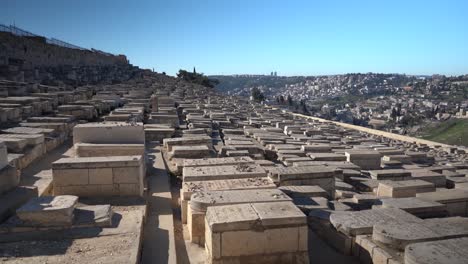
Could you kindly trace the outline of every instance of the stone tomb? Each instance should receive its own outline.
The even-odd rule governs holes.
[[[169,138],[163,139],[163,144],[165,149],[169,152],[171,152],[173,146],[178,146],[199,145],[205,145],[211,148],[213,147],[212,138],[208,136],[191,136],[193,137],[175,138]]]
[[[369,171],[369,173],[372,179],[381,180],[390,180],[399,181],[411,179],[411,172],[407,170],[401,169],[387,169],[383,170],[373,170]]]
[[[377,242],[381,243],[395,249],[402,250],[408,245],[413,243],[462,237],[468,237],[468,218],[458,217],[450,217],[446,218],[440,218],[428,219],[418,222],[404,222],[376,223],[373,228],[372,239]]]
[[[309,263],[308,254],[308,229],[306,216],[290,202],[277,202],[275,203],[257,203],[210,207],[207,212],[205,224],[206,236],[205,248],[207,255],[207,263],[221,263]]]
[[[461,238],[457,238],[427,242],[415,243],[407,246],[405,250],[404,259],[404,264],[438,264],[442,263],[459,264],[466,264],[468,257],[468,237]]]
[[[447,215],[446,209],[446,205],[441,203],[425,200],[415,197],[410,197],[408,198],[385,198],[380,200],[382,204],[380,205],[374,205],[373,208],[397,208],[401,209],[418,217],[422,218],[439,217],[443,217]]]
[[[280,186],[299,185],[315,185],[320,187],[326,191],[330,197],[334,197],[335,187],[335,175],[337,174],[336,170],[332,168],[328,168],[324,166],[307,166],[305,167],[291,167],[277,168],[271,171],[269,176],[276,182],[278,182]]]
[[[72,225],[74,216],[73,212],[78,201],[78,197],[71,195],[63,195],[59,196],[49,196],[37,197],[30,200],[16,211],[16,214],[21,221],[27,225],[36,226],[68,226]]]
[[[217,206],[233,204],[253,203],[262,202],[269,202],[292,201],[289,197],[281,191],[276,189],[251,189],[247,190],[240,190],[218,191],[197,192],[192,195],[189,205],[187,216],[187,223],[191,241],[198,244],[203,245],[204,241],[204,220],[207,209],[212,206]]]
[[[267,174],[264,168],[257,164],[248,164],[243,163],[235,165],[212,166],[200,167],[184,167],[182,173],[184,182],[195,181],[220,180],[227,179],[255,178],[256,177],[266,177]]]
[[[372,150],[346,150],[345,153],[348,162],[351,162],[358,166],[363,170],[376,170],[380,168],[381,164],[381,155],[378,151]]]
[[[142,196],[144,188],[145,165],[142,156],[113,156],[111,157],[95,157],[73,158],[62,158],[52,164],[53,186],[55,195],[69,194],[70,195],[98,197],[103,196]]]
[[[183,224],[187,224],[187,215],[188,203],[190,200],[193,193],[200,192],[212,191],[233,190],[260,189],[275,189],[276,185],[267,177],[260,178],[253,178],[233,179],[223,180],[203,181],[199,181],[183,182],[182,187],[180,191],[181,203],[181,216]]]
[[[380,181],[378,186],[377,193],[378,196],[398,198],[415,197],[417,193],[432,192],[436,191],[434,184],[432,183],[420,180],[407,180],[405,181]]]
[[[364,211],[334,213],[330,215],[330,221],[337,231],[341,232],[349,236],[353,236],[365,234],[372,234],[373,228],[374,225],[380,223],[391,223],[389,222],[401,223],[421,222],[423,220],[398,208],[377,208],[379,209],[363,210]]]
[[[428,201],[438,202],[447,205],[447,211],[449,216],[468,216],[468,190],[458,189],[441,189],[434,192],[419,193],[415,196]]]
[[[87,124],[81,124],[74,127],[73,132],[73,143],[106,144],[145,144],[145,134],[143,125],[138,125],[123,123],[89,123]]]

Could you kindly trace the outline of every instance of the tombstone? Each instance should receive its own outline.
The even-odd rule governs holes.
[[[205,238],[204,222],[206,211],[209,207],[233,204],[268,202],[292,201],[289,197],[279,190],[275,189],[248,189],[246,190],[212,191],[202,192],[197,192],[192,195],[187,211],[187,223],[191,241],[198,244],[203,245]]]
[[[270,172],[269,177],[273,179],[273,181],[278,182],[280,186],[299,185],[316,185],[324,189],[329,195],[329,197],[333,197],[335,190],[335,176],[337,173],[335,169],[329,168],[322,166],[315,166],[311,167],[292,167],[278,168],[274,171]]]
[[[76,195],[82,197],[121,196],[142,196],[144,188],[145,166],[143,156],[112,156],[110,157],[94,157],[72,158],[63,158],[58,160],[52,164],[52,169],[54,189],[54,195]]]
[[[125,123],[89,123],[85,124],[81,124],[74,127],[73,132],[73,143],[106,144],[145,144],[145,136],[144,129],[143,125],[137,125]]]
[[[235,165],[226,165],[210,167],[183,167],[183,182],[196,181],[216,180],[231,179],[251,178],[260,177],[266,177],[267,175],[266,171],[259,165],[255,164],[247,164],[243,163]]]
[[[449,216],[468,216],[468,191],[461,189],[442,189],[434,192],[421,193],[415,194],[418,198],[429,201],[438,202],[447,205],[447,211]]]
[[[60,196],[49,196],[37,197],[30,200],[16,211],[16,214],[21,221],[27,225],[36,226],[72,226],[74,216],[73,212],[78,201],[78,197],[71,195],[62,195]]]
[[[372,179],[381,180],[392,180],[396,181],[407,180],[411,179],[411,172],[403,169],[388,169],[384,170],[373,170],[369,171],[369,173]]]
[[[416,216],[421,218],[440,217],[445,217],[447,214],[446,205],[441,203],[425,200],[415,197],[409,197],[407,198],[388,198],[380,199],[382,205],[374,205],[373,209],[374,208],[398,208],[403,210]]]
[[[440,218],[428,219],[418,222],[400,223],[396,222],[384,223],[376,223],[373,228],[372,239],[375,241],[396,249],[403,250],[408,245],[414,243],[462,237],[468,237],[468,218],[456,217],[449,217],[447,218]]]
[[[468,247],[468,237],[464,237],[462,238],[457,238],[427,242],[416,243],[409,245],[405,248],[404,260],[405,264],[437,264],[442,263],[461,264],[465,264],[468,258],[468,251],[466,250]]]
[[[430,192],[436,191],[434,184],[420,180],[407,180],[405,181],[383,181],[379,182],[377,193],[378,196],[398,198],[415,197],[417,193]]]
[[[206,223],[206,244],[205,248],[209,263],[225,263],[226,261],[238,263],[308,263],[308,232],[306,216],[290,202],[279,202],[275,203],[265,203],[245,204],[210,207],[207,212]]]
[[[380,168],[381,159],[381,155],[378,151],[372,150],[347,150],[345,153],[348,162],[352,162],[358,166],[363,170],[376,170]]]

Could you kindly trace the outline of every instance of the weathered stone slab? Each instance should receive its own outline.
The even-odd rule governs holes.
[[[430,192],[435,191],[435,187],[433,183],[428,182],[420,180],[408,180],[404,181],[383,181],[379,182],[377,193],[378,196],[383,196],[397,198],[411,197],[415,197],[417,193]]]
[[[61,196],[46,196],[34,198],[29,201],[17,210],[16,213],[19,219],[23,221],[26,225],[37,226],[54,226],[71,225],[73,222],[73,212],[79,197],[70,195],[63,195]]]
[[[205,145],[211,148],[213,144],[212,142],[212,138],[208,136],[197,136],[195,137],[191,136],[193,137],[173,138],[169,138],[163,139],[163,144],[165,148],[166,148],[168,152],[172,151],[172,147],[175,146],[199,145]]]
[[[404,180],[411,179],[411,172],[403,169],[389,169],[385,170],[373,170],[369,171],[370,175],[372,179],[381,180]]]
[[[441,218],[427,219],[419,222],[407,223],[377,223],[374,225],[372,238],[373,240],[398,249],[402,250],[408,245],[414,243],[462,237],[468,237],[468,218],[456,217],[450,217],[448,218]]]
[[[280,186],[278,189],[282,191],[289,196],[293,198],[300,197],[322,197],[327,198],[328,194],[324,189],[319,186],[309,185],[293,185],[291,186]]]
[[[141,155],[145,155],[145,144],[102,144],[80,143],[75,143],[74,147],[77,157],[96,157],[119,156],[126,156]]]
[[[173,146],[171,151],[168,153],[170,158],[179,158],[190,159],[203,158],[210,157],[214,155],[214,153],[212,149],[205,145],[192,145],[190,146]]]
[[[447,212],[446,211],[446,205],[441,203],[425,200],[423,200],[417,197],[411,197],[407,198],[387,198],[381,199],[381,203],[380,208],[398,208],[403,210],[416,216],[421,218],[436,217],[441,217],[446,216]]]
[[[447,211],[449,216],[468,216],[468,190],[458,189],[442,189],[434,192],[420,193],[416,194],[416,196],[424,200],[432,201],[441,203],[447,205]]]
[[[227,179],[256,178],[254,177],[267,177],[266,171],[259,165],[255,164],[248,164],[242,163],[237,165],[228,165],[207,167],[187,167],[183,168],[183,180],[187,182],[190,181],[220,180]]]
[[[381,159],[381,155],[378,151],[372,150],[347,150],[345,153],[348,162],[351,162],[357,165],[363,170],[376,170],[380,168]]]
[[[92,157],[70,158],[62,158],[52,164],[52,168],[54,189],[53,190],[55,195],[63,194],[67,194],[87,197],[114,196],[139,196],[143,195],[144,186],[145,168],[144,160],[142,156],[112,156],[110,157]]]
[[[237,263],[284,263],[284,259],[292,263],[308,263],[308,249],[306,216],[290,202],[279,202],[277,203],[260,203],[210,207],[206,220],[206,250],[209,263],[223,263],[227,261],[233,261]]]
[[[373,226],[378,223],[389,223],[393,222],[398,223],[402,223],[421,222],[423,220],[415,216],[400,209],[394,208],[380,208],[376,209],[366,210],[354,212],[343,212],[331,214],[330,219],[331,224],[339,231],[345,234],[354,236],[356,235],[371,234],[373,230]]]
[[[335,169],[322,166],[315,166],[311,167],[279,167],[275,170],[270,172],[270,176],[273,180],[278,182],[280,186],[297,185],[315,185],[319,186],[324,189],[328,193],[330,197],[333,197],[335,190],[335,176],[337,173]]]
[[[468,237],[458,238],[426,242],[411,244],[406,247],[404,257],[405,264],[438,264],[442,263],[459,264],[465,264],[468,258]]]
[[[347,160],[346,156],[342,154],[332,153],[309,153],[310,158],[314,161],[345,161]]]
[[[252,164],[256,162],[251,158],[249,157],[226,157],[224,158],[214,158],[192,159],[185,159],[183,163],[183,167],[204,167],[209,166],[230,165],[235,165],[243,163],[248,164]]]
[[[74,144],[79,143],[108,144],[145,144],[145,134],[143,125],[138,125],[123,123],[88,123],[86,124],[81,124],[74,127],[73,132],[73,140]]]

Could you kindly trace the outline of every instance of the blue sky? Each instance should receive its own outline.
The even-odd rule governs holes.
[[[173,75],[181,68],[190,69],[196,66],[197,70],[206,74],[268,74],[275,70],[281,75],[303,75],[336,74],[352,72],[370,72],[455,75],[468,73],[468,1],[462,0],[421,1],[417,0],[319,0],[288,1],[224,0],[175,0],[159,1],[81,0],[77,1],[57,0],[0,0],[0,23],[13,24],[37,34],[60,39],[87,48],[94,48],[117,54],[126,54],[132,64]]]

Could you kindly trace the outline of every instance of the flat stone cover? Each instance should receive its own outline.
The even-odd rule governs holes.
[[[280,181],[294,180],[303,179],[326,178],[334,177],[335,173],[335,169],[322,166],[316,166],[312,167],[289,167],[279,168],[272,174]]]
[[[460,237],[468,236],[468,218],[456,217],[450,217],[448,218],[439,218],[429,219],[418,222],[410,222],[406,223],[402,222],[375,223],[373,230],[373,240],[380,242],[399,249],[404,249],[405,246],[412,243]]]
[[[229,157],[225,158],[214,158],[192,159],[185,159],[183,163],[183,167],[198,167],[208,166],[229,165],[236,165],[242,163],[254,163],[253,159],[249,157]]]
[[[424,200],[434,201],[437,202],[442,203],[449,202],[464,201],[468,201],[468,190],[458,189],[441,189],[443,190],[438,190],[434,192],[422,193],[415,194],[417,198],[418,197]]]
[[[415,197],[409,197],[407,198],[389,198],[381,199],[383,209],[384,208],[399,208],[413,214],[421,213],[426,212],[442,212],[446,210],[446,205],[436,202],[425,200]]]
[[[326,191],[322,188],[320,186],[312,185],[295,185],[291,186],[280,186],[278,189],[282,191],[286,194],[292,197],[327,197],[328,195]]]
[[[266,177],[266,172],[260,165],[254,164],[245,164],[241,164],[235,165],[213,166],[209,167],[187,167],[183,168],[183,181],[219,180],[226,179],[255,178],[253,177]]]
[[[284,227],[289,226],[302,226],[307,224],[307,217],[291,202],[276,202],[274,203],[253,203],[230,205],[209,207],[206,216],[206,221],[212,232],[236,231],[245,230],[250,230],[272,228],[276,226],[280,226]]]
[[[412,244],[406,247],[404,258],[405,264],[438,264],[442,263],[459,264],[466,264],[468,259],[468,237],[458,238],[428,242],[425,242]]]
[[[401,169],[388,169],[386,170],[373,170],[369,171],[370,175],[373,179],[382,179],[396,177],[411,177],[411,172],[407,170]]]
[[[192,195],[190,204],[191,208],[196,210],[205,211],[209,207],[215,205],[237,204],[244,203],[268,202],[289,201],[293,200],[281,191],[276,189],[256,189],[254,190],[243,190],[221,191],[217,191],[197,192]]]
[[[71,225],[73,221],[73,211],[78,200],[78,196],[66,195],[60,196],[48,196],[33,198],[16,211],[17,217],[27,224],[43,226],[66,225]]]
[[[209,191],[230,190],[256,189],[275,189],[276,185],[267,177],[259,177],[257,178],[229,179],[225,180],[201,181],[184,182],[182,185],[182,194],[184,200],[190,200],[190,196],[195,192]]]
[[[366,210],[354,212],[343,212],[331,214],[330,219],[331,224],[339,231],[349,235],[354,235],[371,234],[375,224],[382,223],[400,222],[401,223],[421,222],[423,220],[400,209],[394,208],[380,208],[378,209]]]
[[[69,158],[62,158],[51,164],[53,169],[64,169],[87,168],[112,167],[118,167],[139,166],[142,161],[142,156],[114,156],[110,157],[91,157]]]

